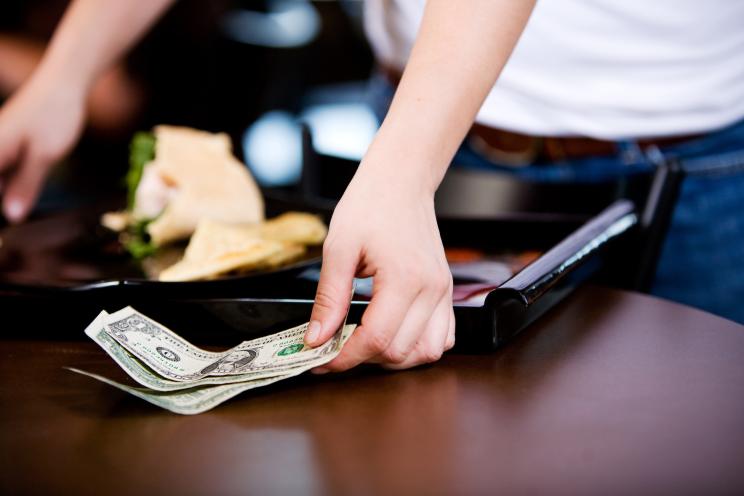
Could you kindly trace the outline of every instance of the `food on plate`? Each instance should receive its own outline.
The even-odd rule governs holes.
[[[137,258],[151,254],[155,248],[174,241],[186,239],[193,233],[200,221],[206,219],[218,222],[242,224],[258,223],[264,220],[264,205],[260,190],[246,167],[232,155],[230,140],[225,133],[215,134],[189,128],[160,125],[154,128],[153,133],[137,133],[132,142],[130,152],[130,168],[126,180],[128,188],[128,204],[126,212],[106,214],[101,220],[105,226],[124,233],[123,239],[129,251]]]
[[[176,282],[211,279],[233,271],[253,269],[259,268],[264,261],[281,252],[282,244],[278,242],[254,238],[248,238],[243,240],[240,247],[233,250],[228,250],[223,246],[212,252],[206,257],[200,259],[190,258],[186,256],[180,261],[161,272],[159,277],[160,281]]]
[[[297,212],[289,212],[261,224],[243,225],[223,223],[205,219],[199,223],[181,260],[161,272],[158,278],[162,281],[185,281],[211,279],[227,273],[274,268],[298,259],[305,253],[308,245],[317,245],[322,243],[327,232],[325,224],[315,215]]]
[[[320,244],[324,241],[327,234],[327,228],[323,222],[316,216],[308,213],[300,212],[288,212],[255,227],[259,230],[261,237],[278,241],[282,241],[307,245],[316,245]]]
[[[224,274],[275,268],[292,262],[304,256],[308,246],[321,245],[327,233],[326,225],[316,215],[300,212],[289,212],[264,222],[264,206],[261,192],[245,166],[232,155],[228,136],[187,128],[160,125],[154,128],[153,133],[136,133],[130,148],[130,169],[126,178],[128,189],[128,203],[126,211],[105,213],[101,218],[102,225],[119,233],[120,242],[134,258],[143,260],[142,268],[149,277],[165,281],[190,281],[216,278]],[[184,254],[175,242],[191,238]]]
[[[204,220],[198,226],[186,250],[185,257],[192,259],[203,259],[209,257],[212,253],[222,251],[229,251],[241,246],[245,239],[262,239],[289,244],[301,245],[319,245],[324,241],[327,231],[325,224],[316,216],[308,213],[296,212],[288,212],[262,223],[249,225],[230,224]]]

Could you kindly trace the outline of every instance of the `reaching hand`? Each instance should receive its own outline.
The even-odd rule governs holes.
[[[85,110],[85,93],[72,87],[54,86],[52,81],[43,81],[32,78],[0,108],[0,191],[2,195],[2,211],[10,222],[20,222],[27,216],[37,198],[48,173],[54,163],[66,154],[76,142],[82,130]]]
[[[317,346],[330,338],[342,322],[347,310],[354,275],[365,277],[374,276],[373,294],[360,326],[338,357],[314,372],[343,371],[363,362],[379,363],[387,368],[407,368],[438,360],[443,353],[454,345],[455,322],[452,305],[452,278],[446,260],[434,213],[433,193],[417,187],[407,187],[402,180],[390,181],[360,169],[334,212],[324,250],[321,274],[307,338],[308,345]]]

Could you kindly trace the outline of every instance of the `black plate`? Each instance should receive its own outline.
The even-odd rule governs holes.
[[[225,287],[258,283],[268,277],[274,278],[291,277],[320,262],[321,248],[317,247],[310,248],[303,257],[295,262],[275,269],[258,271],[237,275],[224,276],[214,280],[186,282],[161,282],[147,277],[142,263],[134,260],[122,249],[115,234],[100,226],[99,222],[100,214],[108,209],[102,206],[59,213],[17,226],[9,226],[0,230],[0,290],[21,292],[70,291],[78,292],[121,286],[169,290],[185,288],[199,292]],[[174,263],[183,250],[184,246],[167,249]]]

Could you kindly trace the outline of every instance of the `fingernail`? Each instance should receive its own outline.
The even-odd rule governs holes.
[[[320,322],[316,320],[312,320],[309,324],[307,329],[306,336],[306,341],[311,344],[315,342],[320,332],[321,328]]]
[[[327,369],[322,367],[320,368],[311,369],[311,373],[317,375],[322,375],[327,373],[330,371]]]
[[[7,205],[5,210],[7,218],[14,222],[18,221],[22,217],[24,210],[23,204],[17,200],[11,200]]]

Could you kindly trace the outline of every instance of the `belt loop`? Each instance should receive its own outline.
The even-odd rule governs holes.
[[[543,154],[550,162],[560,162],[566,160],[567,156],[565,143],[563,139],[559,137],[555,138],[543,139]]]
[[[666,159],[664,155],[659,148],[655,145],[649,145],[645,150],[645,154],[646,158],[653,166],[658,168],[666,163]]]
[[[619,156],[622,162],[626,165],[631,165],[636,164],[644,160],[644,154],[639,144],[633,140],[629,141],[624,140],[616,142],[619,149]]]

